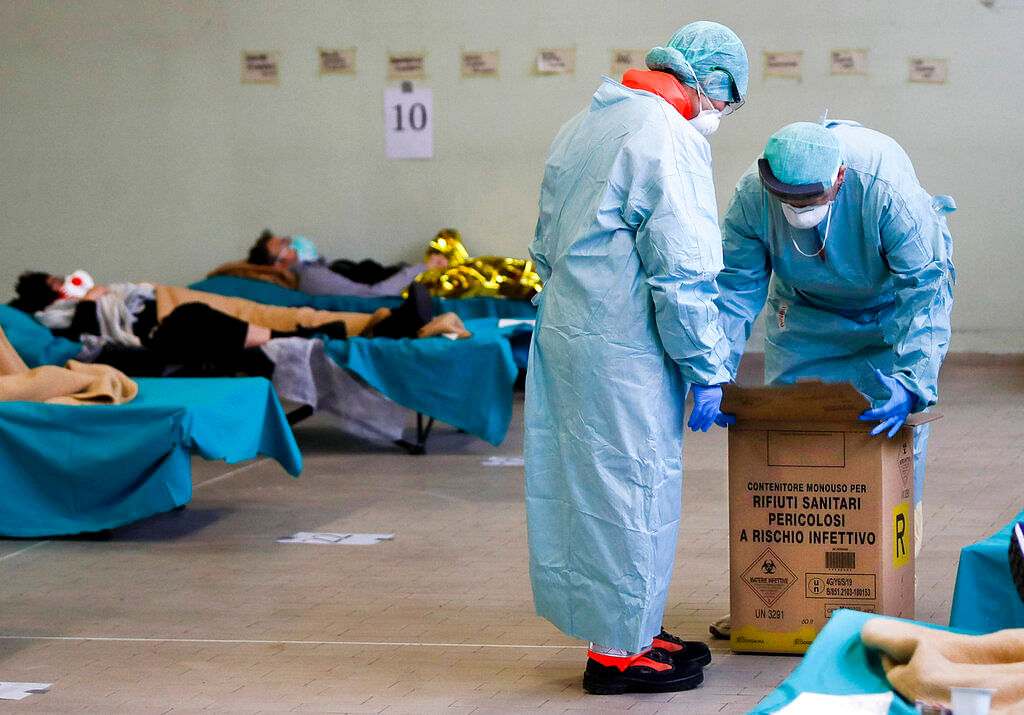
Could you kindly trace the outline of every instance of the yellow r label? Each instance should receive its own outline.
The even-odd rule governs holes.
[[[894,568],[899,568],[909,562],[909,513],[910,507],[909,502],[904,502],[896,506],[893,511],[894,519]]]

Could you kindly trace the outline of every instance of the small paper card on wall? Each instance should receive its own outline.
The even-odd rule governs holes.
[[[277,52],[255,52],[243,51],[242,83],[261,83],[270,84],[277,83],[279,78],[279,64]]]
[[[550,75],[557,74],[573,74],[575,67],[576,49],[542,49],[538,51],[536,61],[536,71],[540,74]]]
[[[834,75],[867,75],[867,50],[833,50],[830,54],[830,72]]]
[[[406,53],[402,54],[388,54],[388,79],[416,79],[425,77],[425,53]]]
[[[802,78],[802,52],[778,53],[772,53],[766,52],[764,55],[764,77],[774,77],[793,78],[798,79]]]
[[[355,49],[329,49],[319,48],[319,73],[322,75],[351,75],[355,74]]]
[[[397,88],[385,88],[386,159],[426,159],[433,158],[433,126],[432,89],[415,89],[407,92]]]
[[[633,69],[646,70],[646,50],[612,50],[611,55],[611,78],[616,79],[621,78],[626,71]]]
[[[461,73],[462,77],[498,77],[498,51],[491,52],[463,52],[461,56]]]
[[[946,82],[948,77],[948,60],[944,58],[911,58],[909,61],[909,81],[913,82],[934,83],[942,84]]]

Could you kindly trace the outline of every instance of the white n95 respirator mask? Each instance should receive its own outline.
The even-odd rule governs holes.
[[[61,298],[84,298],[87,293],[96,285],[89,273],[84,270],[79,269],[66,276],[60,291]]]
[[[697,116],[690,120],[691,125],[701,134],[706,137],[716,132],[720,125],[722,114],[719,110],[713,109],[703,109]]]
[[[802,229],[810,229],[820,224],[826,217],[831,206],[832,202],[820,205],[797,208],[785,203],[781,203],[782,212],[788,223],[795,228]]]

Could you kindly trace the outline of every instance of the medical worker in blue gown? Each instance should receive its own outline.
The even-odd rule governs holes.
[[[562,126],[550,150],[541,192],[539,222],[529,251],[544,282],[528,369],[525,417],[526,494],[531,576],[537,612],[569,635],[592,642],[583,685],[589,692],[672,691],[696,687],[711,653],[703,643],[685,643],[664,632],[661,625],[675,552],[681,505],[684,402],[688,385],[696,400],[689,426],[704,430],[729,418],[720,414],[721,384],[728,381],[728,342],[717,321],[715,278],[723,264],[708,139],[722,117],[743,103],[749,69],[743,44],[730,29],[712,22],[697,22],[680,29],[665,47],[656,47],[646,56],[651,72],[628,71],[622,84],[605,77],[588,108]]]
[[[949,344],[953,285],[952,242],[944,215],[956,208],[950,196],[932,196],[921,187],[907,153],[890,137],[847,120],[821,123],[796,122],[781,129],[768,140],[763,155],[740,179],[722,223],[725,268],[719,276],[718,310],[731,346],[728,369],[734,377],[754,320],[766,303],[765,381],[770,384],[791,383],[803,378],[852,382],[875,406],[860,418],[877,422],[872,434],[893,437],[909,414],[936,404],[938,373]],[[921,506],[928,424],[914,429],[914,486],[916,543],[920,545]]]

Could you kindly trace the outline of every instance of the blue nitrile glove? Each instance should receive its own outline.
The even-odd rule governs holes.
[[[876,368],[875,373],[878,379],[891,393],[889,400],[882,406],[868,410],[860,415],[860,419],[865,421],[880,420],[880,424],[871,429],[871,435],[876,435],[889,428],[887,437],[891,438],[900,430],[916,402],[916,397],[911,393],[897,380],[884,374]]]
[[[699,430],[705,432],[710,428],[713,423],[723,427],[735,423],[735,416],[721,413],[720,408],[723,395],[721,386],[706,386],[694,384],[691,388],[694,398],[694,406],[688,424],[692,431]]]

